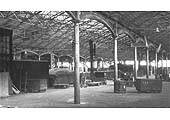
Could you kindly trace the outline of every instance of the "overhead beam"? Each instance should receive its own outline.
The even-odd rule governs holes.
[[[113,25],[105,18],[99,14],[95,12],[82,12],[80,18],[81,20],[90,19],[96,20],[102,23],[109,29],[112,34],[113,38],[115,35],[115,31],[114,33]]]

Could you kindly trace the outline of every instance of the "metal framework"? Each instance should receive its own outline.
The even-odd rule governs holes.
[[[2,27],[14,30],[13,37],[13,46],[16,50],[27,49],[41,53],[51,51],[59,55],[68,54],[73,55],[73,48],[72,44],[74,39],[74,25],[72,17],[71,12],[57,11],[0,11],[0,27]],[[88,41],[93,40],[96,44],[97,53],[98,57],[112,57],[113,43],[113,30],[114,26],[110,26],[113,25],[109,20],[110,24],[106,23],[105,20],[100,20],[99,16],[92,18],[92,15],[89,17],[87,12],[83,14],[85,17],[81,16],[83,20],[79,22],[80,26],[80,54],[85,57],[89,56],[89,51]],[[127,36],[118,41],[118,51],[124,49],[129,48],[132,40]],[[94,15],[99,14],[96,12],[88,12]],[[102,53],[105,51],[103,55]]]
[[[157,48],[160,43],[164,46],[165,51],[169,52],[169,48],[170,44],[169,40],[170,20],[169,22],[170,15],[168,11],[136,11],[138,12],[132,11],[95,11],[91,12],[81,12],[80,30],[80,55],[85,57],[89,57],[89,51],[88,41],[93,40],[96,44],[96,56],[106,58],[104,57],[113,58],[113,40],[115,36],[115,23],[118,23],[118,32],[123,31],[124,34],[118,40],[118,53],[122,53],[122,51],[125,51],[130,48],[131,43],[133,43],[137,37],[142,37],[147,36],[149,42],[153,44],[152,49]],[[13,47],[17,52],[17,50],[28,49],[40,53],[51,51],[59,55],[68,54],[73,55],[73,51],[74,29],[74,25],[73,21],[75,12],[71,11],[9,11],[0,11],[0,27],[11,29],[13,29]],[[121,55],[118,54],[118,58],[120,58]],[[131,57],[127,59],[132,59]]]

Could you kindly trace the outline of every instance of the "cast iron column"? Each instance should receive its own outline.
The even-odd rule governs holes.
[[[147,47],[146,50],[146,77],[148,80],[149,76],[149,47]]]
[[[118,63],[117,56],[117,36],[114,41],[114,91],[116,94],[117,89],[116,91],[117,86],[116,88],[117,85],[116,82],[118,79],[118,68],[117,61]]]
[[[75,37],[74,36],[75,40],[74,45],[75,46],[74,53],[74,59],[75,67],[74,71],[75,75],[74,88],[74,104],[80,104],[80,79],[79,68],[79,64],[80,60],[79,62],[80,57],[79,46],[79,21],[75,21],[74,26],[74,31],[75,29],[74,33]],[[77,20],[79,20],[79,16],[80,12],[77,12],[76,16]]]
[[[40,62],[41,58],[40,60],[40,55],[38,55],[38,59]]]
[[[169,69],[167,66],[167,75],[168,77],[167,77],[169,81]],[[168,52],[168,58],[167,65],[168,67],[169,62],[169,58],[170,54]]]
[[[51,52],[50,55],[50,60],[51,70],[52,68],[53,58],[53,54]]]
[[[161,77],[163,80],[163,56],[164,58],[163,53],[162,51],[162,55],[161,64],[161,70],[162,74],[161,72]]]
[[[115,67],[114,68],[115,74],[114,77],[115,75],[114,80],[115,82],[118,78],[118,71],[117,60],[118,62],[117,57],[117,36],[114,41],[114,65]]]
[[[168,71],[168,54],[166,54],[166,79],[168,79],[168,74],[169,76]]]
[[[155,77],[157,80],[158,68],[158,54],[156,50],[155,57]]]
[[[102,58],[102,70],[104,70],[104,60]]]
[[[137,47],[134,47],[134,80],[136,80],[137,76]]]
[[[90,72],[90,79],[93,80],[93,55],[94,57],[93,52],[94,54],[93,49],[93,41],[91,40],[89,41],[90,51],[89,49],[90,53],[90,63],[91,67]]]
[[[59,57],[57,57],[57,68],[59,68]]]

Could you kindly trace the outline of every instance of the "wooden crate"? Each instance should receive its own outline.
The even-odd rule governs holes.
[[[138,90],[140,92],[161,92],[162,90],[162,80],[160,79],[137,79],[135,83],[136,90]]]
[[[122,80],[118,80],[114,81],[114,93],[126,93],[126,81]]]
[[[29,92],[37,92],[46,91],[47,89],[47,79],[29,79],[27,80],[26,91]]]

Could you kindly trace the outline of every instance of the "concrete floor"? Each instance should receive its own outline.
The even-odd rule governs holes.
[[[162,93],[138,93],[135,88],[136,87],[127,87],[127,93],[122,94],[116,93],[113,92],[113,85],[106,85],[89,87],[85,88],[81,88],[81,103],[82,104],[78,105],[73,104],[73,94],[74,90],[73,87],[72,87],[65,89],[49,89],[45,92],[41,93],[25,93],[17,95],[15,95],[5,98],[0,98],[0,105],[3,106],[7,107],[8,106],[12,107],[27,108],[56,108],[60,107],[65,108],[79,107],[100,108],[104,108],[108,107],[115,108],[145,108],[159,108],[170,107],[170,82],[163,82],[163,89]]]

